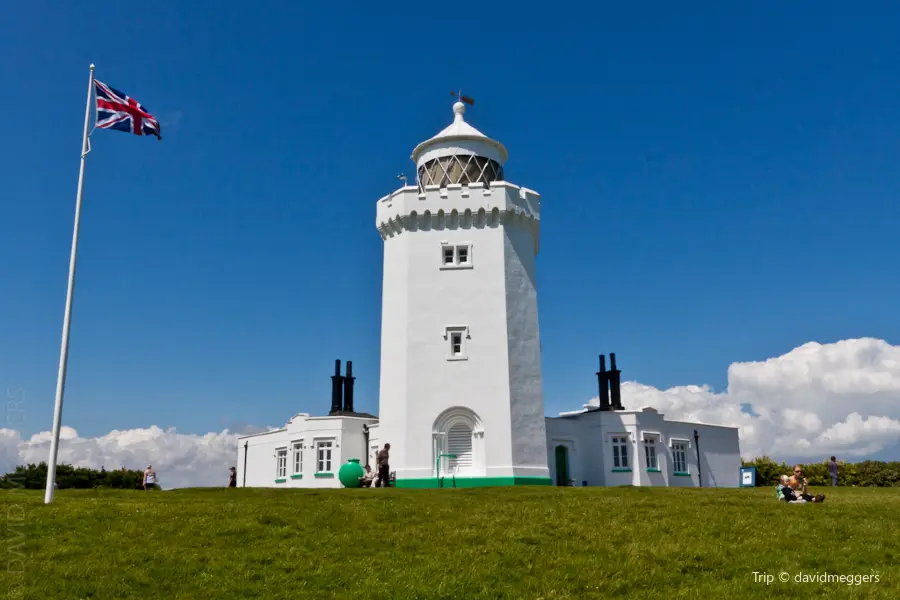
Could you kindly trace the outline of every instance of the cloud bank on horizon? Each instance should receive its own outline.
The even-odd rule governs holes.
[[[709,386],[683,386],[662,390],[635,382],[622,383],[622,398],[626,408],[636,409],[651,405],[671,420],[684,420],[739,427],[742,456],[749,458],[764,455],[775,457],[807,457],[818,460],[832,454],[859,459],[900,442],[900,347],[871,337],[824,344],[810,342],[783,355],[760,362],[734,363],[728,367],[728,390],[716,394]],[[96,438],[82,438],[70,426],[61,429],[59,462],[81,467],[114,469],[124,467],[141,469],[152,462],[164,488],[226,485],[229,467],[236,462],[238,436],[252,431],[185,434],[153,427],[113,432]],[[18,464],[46,462],[49,452],[50,432],[39,433],[26,440],[16,430],[0,429],[0,473],[10,472]]]

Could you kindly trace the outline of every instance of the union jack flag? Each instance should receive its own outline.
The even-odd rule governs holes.
[[[133,133],[137,135],[154,135],[161,141],[159,122],[139,103],[134,99],[120,92],[101,82],[95,80],[96,104],[96,116],[95,127],[111,129]]]

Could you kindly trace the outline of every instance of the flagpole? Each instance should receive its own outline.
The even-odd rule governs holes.
[[[68,354],[69,338],[76,266],[77,249],[82,201],[85,165],[86,156],[90,150],[89,143],[89,126],[95,66],[91,63],[83,133],[83,140],[77,191],[72,244],[71,249],[67,291],[55,401],[54,416],[45,498],[45,505],[53,502],[63,401]]]

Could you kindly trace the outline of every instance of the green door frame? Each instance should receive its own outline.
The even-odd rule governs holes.
[[[570,477],[569,472],[568,447],[564,445],[557,445],[555,449],[556,481],[556,486],[568,486]]]

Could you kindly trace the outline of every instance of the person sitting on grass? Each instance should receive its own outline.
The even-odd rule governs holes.
[[[789,486],[790,482],[790,478],[786,475],[780,475],[779,483],[776,487],[777,500],[793,503],[800,502],[806,502],[802,500],[798,500],[794,497],[793,492]]]
[[[374,474],[372,471],[371,466],[367,464],[365,468],[365,475],[359,478],[361,487],[372,487],[373,483]]]
[[[823,502],[825,498],[823,494],[813,496],[808,493],[808,481],[803,476],[802,469],[799,465],[794,467],[794,475],[790,477],[786,475],[782,475],[779,493],[779,497],[790,503],[801,503],[810,502],[819,503]]]

